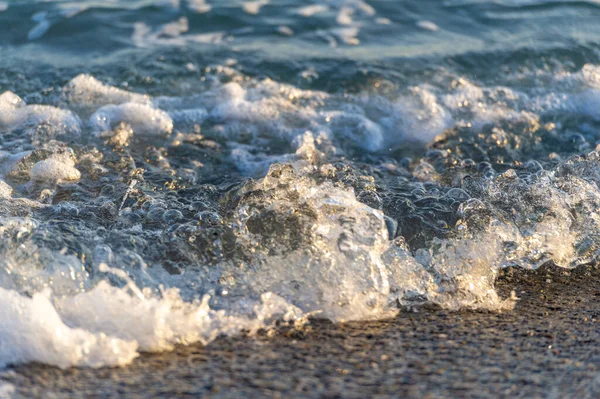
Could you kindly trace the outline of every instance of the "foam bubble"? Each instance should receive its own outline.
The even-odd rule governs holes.
[[[395,113],[390,117],[384,119],[383,122],[388,129],[392,126],[400,127],[400,131],[405,133],[405,137],[390,137],[389,141],[393,147],[399,146],[399,140],[408,139],[423,142],[428,142],[451,126],[453,119],[451,113],[441,105],[436,95],[426,88],[420,87],[413,87],[411,90],[411,95],[403,96],[397,99],[393,106]]]
[[[111,129],[121,122],[125,122],[131,126],[134,132],[134,136],[142,136],[165,137],[169,135],[173,128],[173,121],[169,115],[165,112],[145,104],[135,103],[130,102],[119,105],[109,105],[99,108],[90,118],[89,123],[93,131],[98,134]]]
[[[6,91],[0,95],[0,124],[5,128],[10,128],[23,122],[25,114],[19,111],[22,111],[26,105],[20,97],[10,91]]]
[[[74,78],[63,88],[62,97],[69,107],[73,107],[80,112],[90,114],[100,107],[107,105],[118,105],[129,102],[143,104],[147,104],[151,101],[148,96],[131,92],[107,85],[101,82],[92,76],[84,74],[80,74]]]
[[[80,122],[79,118],[70,111],[47,105],[27,105],[18,95],[8,91],[0,95],[0,127],[7,130],[26,129],[30,129],[34,130],[40,127],[44,127],[49,135],[65,135],[71,138],[77,137],[81,134]]]
[[[38,183],[52,183],[74,181],[78,181],[82,174],[74,167],[74,163],[71,159],[64,157],[51,157],[51,158],[37,162],[33,166],[30,172],[31,180]]]

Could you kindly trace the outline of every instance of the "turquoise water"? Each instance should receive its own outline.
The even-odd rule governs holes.
[[[299,61],[315,58],[349,59],[353,61],[383,61],[401,58],[464,56],[470,53],[501,54],[498,62],[502,63],[507,55],[530,52],[573,51],[575,46],[594,50],[600,30],[597,23],[600,14],[599,2],[592,1],[330,1],[313,3],[309,1],[274,1],[254,2],[232,1],[206,2],[182,1],[10,1],[4,3],[1,20],[0,44],[10,50],[27,55],[35,54],[62,65],[73,65],[92,58],[98,61],[111,62],[109,57],[125,49],[147,46],[185,47],[212,51],[259,52],[262,60],[280,60]],[[186,20],[184,29],[172,26],[170,31],[159,30],[182,19]],[[136,29],[149,29],[149,33],[136,35]],[[194,42],[211,42],[213,46],[198,45]],[[66,54],[79,58],[66,60]]]
[[[165,1],[0,1],[0,306],[5,312],[0,328],[0,366],[36,361],[61,367],[127,365],[141,352],[170,350],[175,344],[208,343],[220,336],[271,328],[279,323],[302,324],[314,316],[339,321],[392,317],[399,308],[434,304],[451,309],[510,309],[519,298],[501,298],[493,287],[499,269],[509,267],[535,268],[549,262],[568,268],[595,261],[600,253],[600,163],[600,3],[593,1],[257,1],[176,0]]]

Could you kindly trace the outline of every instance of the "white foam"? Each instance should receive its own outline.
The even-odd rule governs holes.
[[[389,130],[393,125],[406,135],[399,137],[390,137],[389,144],[393,147],[398,146],[401,141],[408,139],[415,141],[426,142],[430,141],[437,135],[441,133],[452,125],[453,118],[450,112],[442,106],[438,100],[437,96],[426,88],[420,87],[411,88],[411,95],[403,96],[396,100],[392,107],[394,111],[391,117],[387,117],[383,122]]]
[[[158,351],[171,350],[174,344],[191,344],[197,342],[207,344],[221,334],[234,334],[244,330],[255,331],[260,328],[267,327],[267,323],[275,314],[289,321],[298,316],[298,310],[271,293],[263,295],[262,302],[255,307],[255,317],[251,318],[211,310],[208,303],[209,296],[197,303],[184,302],[176,289],[164,291],[161,298],[148,296],[136,289],[131,293],[112,286],[106,282],[101,282],[91,291],[61,300],[58,305],[62,315],[70,325],[79,326],[95,333],[101,333],[127,341],[136,341],[141,351]]]
[[[176,38],[180,36],[189,30],[189,23],[187,17],[182,17],[177,20],[173,22],[162,25],[156,33],[156,37]]]
[[[132,361],[137,355],[137,344],[133,341],[126,341],[100,334],[94,334],[81,329],[71,328],[65,324],[48,297],[48,293],[36,293],[30,298],[21,295],[14,291],[0,288],[0,306],[3,311],[3,321],[0,325],[0,367],[10,364],[36,361],[57,366],[63,368],[74,366],[84,366],[97,367],[109,365],[123,365]]]
[[[212,7],[211,5],[206,2],[206,0],[187,0],[187,7],[197,13],[201,14],[206,13],[211,11]]]
[[[176,288],[163,288],[163,285],[184,284],[194,279],[194,275],[172,276],[160,270],[155,270],[160,284],[140,289],[133,281],[148,272],[145,267],[141,270],[126,268],[127,272],[112,268],[103,263],[95,263],[94,280],[88,274],[78,258],[39,247],[29,239],[23,239],[16,248],[3,248],[0,272],[0,304],[3,321],[0,325],[0,367],[10,364],[36,361],[64,368],[75,366],[95,367],[125,365],[138,356],[138,351],[156,351],[171,350],[174,344],[208,343],[220,335],[238,334],[243,330],[253,333],[262,328],[269,328],[275,321],[302,322],[302,312],[275,294],[263,293],[254,299],[246,298],[242,307],[233,302],[224,310],[211,310],[206,296],[200,301],[184,301]],[[6,240],[13,232],[24,237],[35,230],[38,224],[28,218],[0,218],[0,233]],[[112,281],[123,281],[122,289],[101,280],[108,275]],[[156,284],[151,276],[147,278],[148,284]],[[112,256],[98,258],[114,261]]]
[[[30,172],[31,180],[38,183],[76,182],[80,179],[81,173],[74,167],[74,163],[69,157],[53,157],[40,161],[34,164]]]
[[[0,381],[0,399],[9,399],[13,398],[14,393],[15,394],[16,390],[15,386],[9,383],[4,381]]]
[[[246,79],[230,67],[218,67],[219,72],[232,78],[233,82],[225,84],[215,83],[211,89],[189,97],[159,97],[153,100],[146,96],[105,85],[88,76],[78,76],[67,86],[64,97],[70,106],[93,110],[95,105],[108,107],[99,109],[89,122],[96,135],[122,121],[132,124],[135,134],[166,136],[173,128],[172,124],[185,128],[209,122],[216,125],[209,134],[235,142],[245,137],[253,137],[246,148],[233,145],[232,159],[244,163],[239,167],[250,173],[249,165],[257,165],[256,174],[269,164],[268,156],[252,150],[255,143],[260,149],[262,139],[282,139],[290,144],[307,130],[325,138],[320,145],[331,145],[343,151],[355,146],[371,152],[397,148],[408,140],[427,142],[455,124],[467,123],[477,129],[487,124],[507,120],[537,123],[539,116],[547,112],[564,111],[599,118],[595,105],[600,99],[595,69],[587,66],[580,73],[561,75],[556,78],[564,87],[564,92],[533,96],[507,87],[482,87],[460,78],[451,90],[442,90],[426,85],[410,87],[391,95],[381,96],[372,93],[340,96],[300,89],[266,79],[262,81]],[[0,103],[0,118],[12,124],[17,123],[22,114],[10,110],[22,108],[19,97],[6,93]],[[352,44],[358,31],[350,25],[347,41]],[[293,159],[288,156],[271,160],[282,161]]]
[[[394,314],[390,303],[410,304],[426,300],[451,309],[468,308],[499,309],[510,305],[493,290],[498,269],[513,264],[533,269],[548,261],[570,268],[595,259],[594,246],[580,245],[600,231],[600,216],[596,209],[600,199],[597,183],[599,155],[593,152],[586,161],[572,160],[565,176],[557,172],[540,173],[525,183],[513,170],[479,183],[482,200],[465,200],[458,210],[460,219],[451,239],[436,239],[430,246],[411,253],[400,240],[391,242],[384,214],[360,202],[352,190],[322,178],[339,172],[324,162],[329,154],[379,152],[402,147],[409,139],[427,143],[446,129],[466,121],[476,130],[489,122],[530,120],[532,124],[551,112],[600,120],[600,68],[588,65],[578,72],[555,75],[538,70],[535,77],[552,83],[552,90],[522,85],[488,87],[458,77],[451,82],[443,75],[438,86],[424,84],[378,93],[370,88],[362,93],[330,93],[308,90],[266,79],[252,79],[233,70],[234,61],[206,73],[206,89],[191,96],[153,98],[106,85],[87,75],[79,75],[66,86],[60,101],[83,115],[93,112],[88,125],[98,136],[122,122],[131,125],[135,136],[165,137],[182,126],[201,125],[203,134],[225,143],[231,160],[242,172],[260,177],[247,183],[241,194],[265,191],[265,195],[240,195],[240,204],[232,210],[237,249],[248,253],[242,264],[217,264],[209,270],[219,277],[233,275],[231,290],[238,290],[236,299],[219,297],[219,311],[209,307],[210,302],[189,299],[199,290],[185,290],[193,279],[214,288],[202,271],[192,270],[175,277],[149,265],[125,272],[98,267],[90,275],[76,257],[50,251],[30,240],[39,222],[28,218],[0,217],[0,237],[19,237],[18,245],[0,248],[0,308],[4,310],[0,331],[0,363],[40,361],[62,367],[127,364],[141,351],[166,351],[176,344],[207,343],[219,335],[269,327],[272,317],[294,321],[307,312],[317,312],[333,320],[370,319]],[[0,95],[0,127],[5,131],[48,124],[60,131],[80,129],[78,118],[70,111],[46,105],[28,105],[12,91]],[[70,156],[55,154],[33,165],[30,173],[32,184],[15,188],[20,194],[39,184],[76,181],[82,177]],[[469,226],[469,215],[489,214],[485,206],[509,198],[511,214],[504,218],[499,207],[481,231]],[[0,173],[9,175],[30,152],[0,153]],[[268,229],[254,229],[255,223],[275,223],[288,217],[299,218],[275,235],[268,238]],[[424,161],[415,168],[414,178],[430,183],[438,177],[433,166]],[[79,212],[74,204],[46,205],[30,200],[31,207],[46,207],[53,212]],[[11,186],[0,179],[0,196],[5,204],[13,202]],[[163,28],[164,35],[179,36],[181,25]],[[371,11],[353,7],[352,18]],[[260,217],[265,210],[274,214],[274,218]],[[284,239],[292,240],[293,245],[282,247]],[[113,267],[125,267],[113,259]],[[314,70],[302,74],[313,78]]]
[[[28,105],[17,95],[9,91],[0,94],[0,127],[9,130],[35,128],[42,125],[47,126],[54,133],[68,135],[71,137],[77,137],[81,133],[80,122],[79,118],[70,111],[47,105]]]
[[[181,17],[178,19],[164,24],[154,29],[143,22],[138,22],[134,24],[134,30],[131,39],[138,47],[161,46],[165,45],[170,46],[183,46],[190,42],[212,43],[221,40],[225,34],[224,32],[214,32],[195,34],[187,34],[189,27],[189,23],[187,17]],[[207,8],[199,8],[202,10]]]
[[[63,88],[62,99],[68,106],[73,108],[79,112],[83,112],[83,116],[89,115],[100,107],[107,105],[119,105],[127,102],[147,104],[151,101],[147,95],[130,92],[119,88],[104,84],[92,76],[84,74],[80,74],[74,78]]]
[[[600,120],[600,113],[598,109],[600,102],[600,73],[594,67],[585,66],[581,71],[574,73],[561,73],[555,76],[549,75],[543,78],[553,80],[553,90],[549,92],[536,90],[529,94],[523,90],[500,86],[492,87],[480,87],[464,79],[458,79],[455,91],[443,95],[440,102],[452,113],[456,115],[456,120],[460,120],[465,114],[468,119],[464,120],[477,129],[486,124],[493,123],[503,120],[516,121],[521,121],[537,124],[541,116],[551,113],[558,113],[589,117],[595,120]]]
[[[347,27],[335,28],[330,30],[331,33],[344,43],[348,45],[360,45],[360,40],[358,39],[358,35],[360,32],[360,28],[356,26],[349,26]]]
[[[252,150],[255,143],[260,148],[259,140],[267,138],[287,141],[293,148],[293,142],[308,130],[320,137],[320,146],[334,146],[339,150],[358,148],[371,152],[375,152],[398,147],[408,140],[427,142],[453,124],[453,119],[450,99],[445,104],[431,89],[424,87],[413,87],[406,93],[396,97],[388,98],[371,94],[346,95],[342,97],[317,91],[302,90],[290,85],[278,83],[268,79],[260,81],[237,79],[233,83],[219,84],[200,94],[188,97],[158,97],[153,102],[154,106],[168,111],[174,123],[189,126],[209,122],[218,124],[209,133],[227,140],[232,148],[231,157],[239,168],[251,174],[265,173],[269,163],[269,157]],[[237,141],[242,141],[242,137],[253,137],[246,147],[233,144]],[[271,158],[271,162],[281,162],[293,159],[289,157]],[[235,77],[237,72],[224,68],[229,73]],[[256,170],[252,173],[251,165],[256,165]]]
[[[13,190],[11,186],[4,181],[2,180],[0,180],[0,198],[5,198],[3,199],[10,198],[12,195]]]
[[[9,6],[9,4],[8,3],[4,1],[0,1],[0,12],[2,12],[8,10]]]
[[[349,7],[342,7],[338,13],[337,17],[336,18],[337,23],[341,25],[352,25],[354,22],[353,17],[354,11],[355,10]]]
[[[325,113],[327,119],[328,119],[332,128],[339,131],[341,136],[345,135],[346,138],[350,140],[359,147],[371,152],[375,152],[382,149],[385,144],[385,133],[381,126],[362,115],[337,111]]]
[[[210,119],[220,121],[220,127],[212,132],[233,140],[242,135],[277,137],[291,141],[308,129],[319,134],[324,133],[336,147],[340,139],[370,151],[378,151],[399,146],[407,139],[427,142],[455,123],[467,122],[475,128],[502,120],[527,121],[534,123],[542,113],[561,111],[600,119],[596,105],[600,100],[597,68],[586,66],[579,72],[559,75],[554,78],[559,89],[552,94],[531,95],[506,87],[482,87],[462,79],[451,91],[441,91],[427,86],[413,87],[395,96],[385,98],[372,94],[340,97],[318,92],[301,90],[267,80],[242,83],[215,84],[213,88],[195,96],[172,98],[160,97],[153,101],[147,96],[105,85],[88,76],[80,75],[67,85],[64,96],[68,105],[76,109],[96,110],[98,106],[109,105],[107,109],[99,110],[91,124],[97,133],[123,121],[136,125],[141,134],[156,134],[164,137],[172,129],[171,122],[184,125],[201,124]],[[26,109],[31,110],[41,118],[50,111],[61,112],[51,108],[27,108],[17,96],[7,92],[0,99],[0,123],[16,127],[28,116]],[[351,25],[346,33],[337,32],[349,43],[355,41],[358,31]],[[334,120],[347,120],[346,124],[331,125],[331,116],[346,114],[353,115],[343,118],[335,116]],[[236,76],[236,72],[222,66],[222,71]],[[121,106],[123,102],[145,104]],[[244,157],[252,157],[252,151],[245,151]],[[351,126],[355,121],[362,118],[358,126]],[[68,112],[60,117],[68,121]],[[372,140],[363,132],[372,132]],[[233,80],[243,82],[242,76]]]
[[[295,10],[297,14],[301,15],[305,17],[312,17],[312,16],[326,12],[330,9],[327,5],[317,4],[313,4],[315,5],[310,5],[298,8]]]
[[[263,175],[268,172],[269,168],[273,163],[294,161],[295,157],[291,154],[288,154],[276,156],[269,155],[262,152],[251,151],[254,149],[246,145],[233,144],[230,154],[230,158],[238,170],[244,174],[250,176]]]
[[[74,137],[79,136],[81,132],[80,121],[78,117],[69,110],[66,110],[51,106],[43,105],[30,105],[25,108],[26,116],[21,124],[17,126],[13,126],[13,128],[28,127],[34,127],[42,125],[51,126],[53,131]]]
[[[250,314],[211,310],[208,304],[208,297],[196,302],[184,302],[176,289],[167,289],[159,296],[154,296],[151,290],[141,290],[130,281],[125,272],[103,266],[100,270],[111,272],[123,277],[130,282],[123,288],[117,288],[102,280],[93,288],[88,291],[71,295],[54,297],[48,289],[36,294],[30,298],[12,290],[0,288],[0,305],[3,310],[3,322],[0,326],[0,367],[10,364],[36,361],[64,368],[75,366],[96,367],[126,365],[138,356],[138,351],[162,351],[172,349],[174,344],[208,343],[220,335],[238,334],[242,329],[253,333],[277,320],[293,322],[300,319],[301,311],[276,295],[265,292],[250,308]]]
[[[134,136],[142,136],[165,137],[169,135],[173,128],[173,121],[169,115],[165,112],[145,104],[135,103],[130,102],[119,105],[109,105],[102,107],[93,114],[90,118],[89,124],[93,131],[98,134],[111,129],[121,122],[126,122],[131,126],[134,132]]]
[[[356,0],[352,2],[349,3],[351,4],[355,4],[355,5],[360,11],[369,16],[373,16],[377,13],[376,12],[375,8],[370,5],[365,1],[361,0]]]
[[[193,34],[186,36],[186,39],[192,42],[207,44],[217,44],[222,42],[227,37],[226,32],[220,31],[212,32],[202,34]]]
[[[22,111],[26,105],[20,97],[10,91],[6,91],[0,95],[0,126],[7,128],[10,128],[23,122],[25,116]]]
[[[433,22],[431,21],[423,20],[419,20],[416,24],[419,28],[433,32],[436,32],[440,30],[439,26]]]
[[[286,26],[279,26],[277,29],[277,31],[281,34],[285,36],[293,36],[294,34],[294,32],[290,27]]]
[[[260,11],[260,10],[264,5],[268,4],[268,0],[259,0],[255,1],[246,1],[242,3],[242,9],[248,14],[253,15],[257,15]]]

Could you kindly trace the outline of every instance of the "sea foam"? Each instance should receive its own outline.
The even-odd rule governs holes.
[[[0,95],[0,128],[4,146],[0,158],[0,304],[5,313],[0,332],[0,365],[39,361],[60,367],[126,365],[142,352],[170,350],[177,344],[208,343],[222,335],[253,333],[280,323],[303,324],[310,317],[324,317],[334,321],[378,319],[393,316],[399,307],[434,303],[449,309],[510,309],[515,298],[502,298],[493,287],[500,268],[509,267],[535,268],[549,262],[568,268],[596,260],[600,251],[598,155],[588,134],[573,135],[568,126],[575,118],[584,128],[600,118],[594,107],[600,89],[597,66],[588,65],[575,72],[543,75],[553,89],[483,85],[454,75],[442,84],[426,83],[379,92],[340,93],[311,90],[273,80],[246,77],[228,65],[209,69],[201,90],[189,95],[155,97],[112,86],[86,74],[77,76],[45,104],[28,104],[12,91]],[[421,159],[401,160],[385,155],[409,145],[428,146]],[[373,17],[371,9],[359,6],[343,12],[341,23],[354,24],[349,18]],[[563,143],[564,155],[556,154],[544,140]],[[297,11],[305,14],[328,12],[322,7]],[[537,161],[527,160],[528,153],[538,154]],[[560,116],[550,123],[545,119],[548,114]]]

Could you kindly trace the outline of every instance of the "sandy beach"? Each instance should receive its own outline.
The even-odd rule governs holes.
[[[199,346],[179,347],[171,353],[143,355],[130,366],[124,368],[82,369],[63,370],[42,365],[19,366],[3,373],[1,378],[16,386],[15,397],[79,398],[84,397],[169,398],[206,397],[224,398],[243,397],[298,397],[361,398],[370,397],[445,398],[460,397],[563,398],[568,397],[591,398],[600,396],[600,334],[598,328],[600,317],[600,271],[594,267],[583,267],[569,271],[549,266],[536,271],[506,270],[498,281],[498,289],[506,296],[514,289],[520,300],[514,310],[501,313],[468,311],[452,312],[433,308],[404,311],[394,320],[333,325],[324,321],[314,321],[303,331],[280,331],[274,336],[223,338],[206,347]]]

